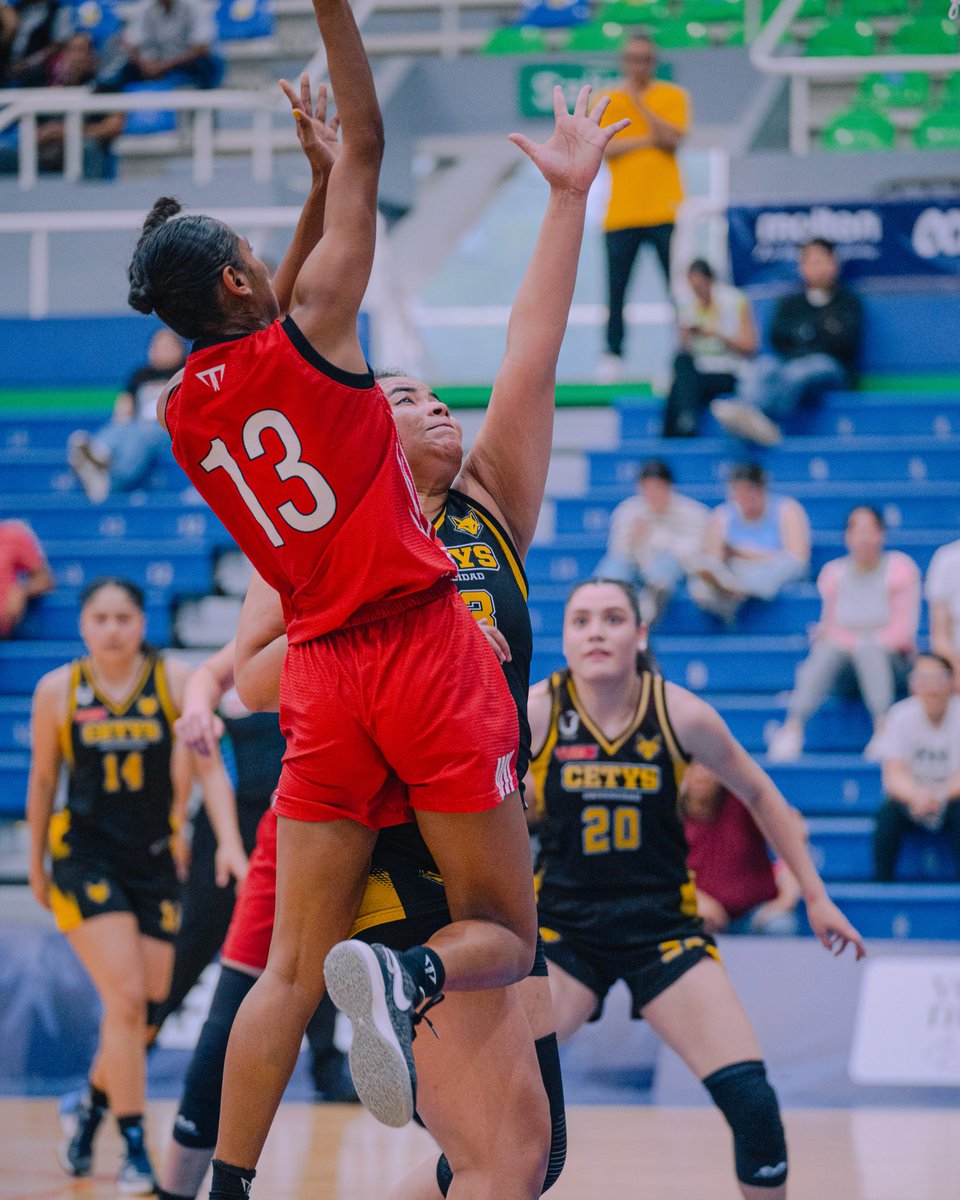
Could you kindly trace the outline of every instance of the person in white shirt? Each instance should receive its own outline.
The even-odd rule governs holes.
[[[878,812],[874,841],[875,878],[879,881],[892,881],[903,837],[907,830],[916,826],[943,831],[950,839],[955,861],[956,878],[960,881],[960,696],[954,695],[954,673],[950,660],[932,653],[919,656],[910,677],[911,696],[891,708],[882,737],[881,751],[885,799]]]
[[[641,610],[646,621],[652,623],[661,616],[675,589],[691,568],[700,553],[710,511],[706,506],[676,491],[672,470],[663,460],[649,460],[642,465],[638,474],[638,493],[621,502],[612,513],[607,552],[594,571],[596,577],[626,581],[641,590]]]
[[[931,638],[931,649],[952,663],[955,681],[960,685],[960,539],[940,547],[934,555],[928,569],[925,585],[925,593],[930,612]]]
[[[729,285],[717,283],[714,270],[705,259],[695,259],[687,271],[688,297],[678,308],[679,348],[674,361],[674,379],[664,409],[663,437],[690,437],[697,434],[701,414],[712,400],[735,392],[742,368],[757,351],[757,333],[748,299],[743,292]]]

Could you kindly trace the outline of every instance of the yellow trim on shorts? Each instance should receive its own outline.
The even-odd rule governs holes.
[[[56,861],[70,856],[70,848],[66,843],[66,836],[69,831],[71,822],[71,815],[69,809],[63,809],[51,814],[48,830],[48,844],[51,856]]]
[[[352,926],[349,936],[353,937],[358,933],[375,926],[405,919],[407,914],[394,884],[388,872],[381,870],[370,873],[360,908]]]
[[[63,933],[67,933],[77,928],[84,920],[78,902],[73,894],[61,892],[56,886],[51,884],[49,894],[51,906],[58,930]]]

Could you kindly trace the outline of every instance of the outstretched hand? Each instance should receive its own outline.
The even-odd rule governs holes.
[[[807,904],[807,915],[809,923],[815,935],[824,947],[831,951],[834,956],[841,954],[849,944],[853,946],[856,960],[863,958],[866,952],[861,935],[829,898],[825,895],[819,900]]]
[[[631,123],[625,118],[601,129],[600,123],[609,103],[609,97],[602,97],[588,115],[587,108],[591,89],[588,84],[580,90],[573,113],[569,112],[560,86],[553,88],[555,130],[546,143],[539,144],[522,134],[512,133],[508,138],[531,159],[551,186],[577,193],[586,193],[597,176],[606,146],[615,135]]]
[[[319,84],[316,105],[313,105],[310,81],[307,73],[300,75],[300,91],[298,95],[288,81],[280,79],[279,84],[290,103],[297,126],[298,139],[315,175],[327,176],[340,153],[340,144],[338,139],[339,117],[335,116],[327,122],[328,91],[326,84]]]

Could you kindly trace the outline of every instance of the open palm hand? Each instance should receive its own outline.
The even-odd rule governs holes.
[[[328,175],[340,152],[340,144],[338,138],[339,118],[335,116],[328,122],[327,117],[328,95],[327,86],[321,83],[318,89],[316,105],[313,105],[309,76],[305,73],[300,76],[300,96],[286,80],[279,80],[280,86],[290,103],[297,125],[297,133],[301,146],[315,175]]]
[[[591,88],[586,85],[580,90],[572,115],[568,110],[561,87],[556,86],[553,93],[555,120],[555,131],[545,143],[540,144],[520,133],[509,134],[509,139],[531,159],[551,186],[579,193],[588,191],[600,168],[605,147],[614,135],[629,125],[629,119],[624,119],[603,128],[599,125],[610,100],[603,97],[588,114],[587,109]]]

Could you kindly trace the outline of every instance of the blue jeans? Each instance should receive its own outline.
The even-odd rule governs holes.
[[[169,437],[158,423],[151,421],[132,420],[128,422],[111,421],[94,435],[95,447],[105,449],[109,456],[109,471],[112,490],[124,492],[134,490],[143,485],[162,452],[169,448]]]
[[[796,358],[786,360],[770,355],[761,356],[744,375],[737,398],[757,407],[773,420],[780,421],[789,415],[799,406],[817,401],[828,391],[846,386],[847,374],[838,361],[823,353],[813,353]]]
[[[631,558],[608,552],[597,565],[593,573],[595,577],[622,580],[637,588],[646,584],[659,591],[672,593],[684,577],[685,571],[679,561],[668,552],[661,552],[643,569]]]

